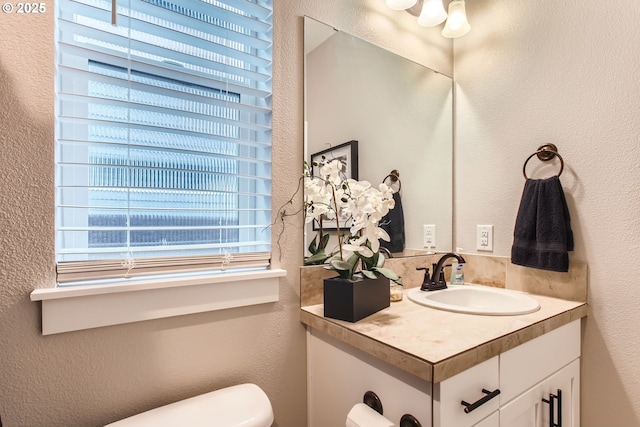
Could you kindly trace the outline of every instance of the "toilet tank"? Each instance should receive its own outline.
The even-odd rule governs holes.
[[[267,396],[261,388],[254,384],[242,384],[207,393],[157,408],[110,424],[104,427],[174,427],[178,426],[191,427],[270,427],[274,419],[271,405]]]

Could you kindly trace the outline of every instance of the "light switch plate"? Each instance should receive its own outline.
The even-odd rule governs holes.
[[[493,225],[477,225],[477,250],[482,251],[493,251]]]

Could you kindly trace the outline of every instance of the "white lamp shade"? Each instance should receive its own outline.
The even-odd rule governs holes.
[[[425,0],[423,4],[422,9],[417,21],[419,25],[426,27],[436,26],[441,23],[447,18],[447,14],[444,8],[442,0]]]
[[[417,2],[417,0],[386,0],[386,4],[390,9],[397,10],[403,10],[408,9],[414,6]]]
[[[462,36],[468,33],[471,28],[467,20],[464,0],[453,0],[449,5],[449,9],[448,18],[442,33],[443,36],[449,38],[453,38]]]

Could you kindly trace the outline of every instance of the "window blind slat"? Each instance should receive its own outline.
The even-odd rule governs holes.
[[[245,5],[249,3],[244,0],[236,1],[231,1],[226,0],[218,1],[208,2],[211,7],[209,10],[208,15],[219,19],[229,24],[235,25],[239,27],[246,28],[261,34],[270,32],[272,27],[269,21],[270,15],[262,17],[264,19],[257,19],[253,16],[234,12],[233,10],[242,10]],[[192,8],[198,5],[199,0],[181,0],[180,4],[187,8]],[[222,5],[230,6],[230,8],[217,7],[215,3]]]
[[[91,187],[81,186],[59,186],[58,191],[63,199],[62,204],[69,203],[76,206],[91,206],[97,209],[116,206],[128,206],[134,209],[147,208],[163,196],[167,203],[171,202],[193,207],[204,206],[212,204],[224,207],[224,211],[235,209],[237,204],[250,207],[261,206],[254,199],[270,197],[268,194],[253,193],[209,191],[202,190],[163,191],[163,189],[148,189],[132,188],[121,193],[118,187],[111,187],[104,185]],[[78,197],[73,197],[74,193],[80,193],[82,189],[91,190],[93,199],[89,200],[87,195],[82,194]],[[231,195],[238,198],[231,200]],[[77,202],[85,199],[84,203]],[[258,201],[263,204],[263,199]]]
[[[179,253],[181,257],[204,256],[212,256],[212,254],[252,254],[255,252],[264,251],[264,248],[269,246],[269,241],[263,241],[249,241],[240,243],[236,243],[229,241],[216,244],[210,244],[190,245],[186,250],[183,246],[157,245],[137,246],[124,251],[116,247],[105,247],[88,250],[71,248],[60,251],[61,258],[69,255],[69,261],[63,258],[60,263],[70,263],[87,264],[86,268],[90,268],[97,263],[116,260],[119,265],[124,261],[137,260],[140,262],[155,262],[157,257],[164,256],[168,257]],[[74,260],[76,254],[92,257],[92,262],[81,261]],[[179,262],[181,258],[176,257],[176,261]]]
[[[124,265],[121,260],[95,262],[90,265],[83,262],[62,262],[57,265],[58,282],[63,283],[129,277],[137,277],[151,275],[183,273],[187,272],[208,271],[223,268],[248,268],[265,267],[269,265],[270,252],[256,252],[250,253],[224,254],[194,257],[185,257],[178,260],[172,257],[149,260],[140,260]]]
[[[163,217],[179,217],[187,214],[191,214],[190,218],[200,218],[209,217],[216,220],[218,225],[221,218],[230,218],[235,215],[240,216],[245,215],[257,218],[251,225],[239,226],[235,228],[252,229],[259,229],[267,227],[269,224],[268,220],[269,208],[259,206],[232,210],[221,207],[208,209],[202,208],[185,208],[178,210],[155,210],[143,207],[128,209],[124,207],[118,207],[110,206],[102,208],[98,207],[89,207],[81,205],[61,205],[57,209],[67,211],[67,215],[79,215],[86,214],[87,209],[92,209],[96,215],[106,215],[113,219],[113,221],[90,226],[85,222],[76,222],[71,218],[58,226],[58,230],[73,231],[77,229],[105,229],[109,227],[116,229],[123,229],[128,228],[125,221],[127,217],[132,218],[141,218],[154,216]],[[122,218],[122,226],[118,227],[116,220]],[[183,227],[184,230],[189,227]],[[258,221],[262,221],[261,225]]]
[[[253,17],[235,13],[227,9],[220,8],[199,0],[181,0],[173,2],[155,2],[135,0],[130,1],[134,17],[137,13],[149,15],[155,18],[171,22],[178,26],[192,28],[204,21],[211,26],[206,30],[214,35],[227,37],[248,44],[247,40],[242,40],[248,36],[230,28],[224,28],[225,24],[231,24],[238,28],[246,29],[255,34],[263,34],[271,31],[271,26],[269,22],[272,12],[270,8],[260,7],[256,8],[257,4],[241,0],[243,8],[246,4],[261,15]],[[111,0],[61,0],[62,4],[61,8],[63,12],[58,15],[63,19],[72,20],[68,17],[75,13],[101,20],[111,25]],[[118,21],[119,26],[126,26],[131,13],[125,2],[119,1],[117,5]],[[174,10],[156,6],[159,3],[173,4],[176,10],[181,9],[185,11],[193,10],[202,11],[198,20],[183,13],[178,13]],[[253,36],[249,38],[255,40],[256,48],[266,49],[271,44],[269,39],[259,39]],[[230,4],[237,0],[233,2],[217,2],[221,4]],[[218,32],[214,29],[219,27],[222,31]]]
[[[224,26],[229,31],[237,32],[243,30],[263,35],[271,32],[271,7],[254,8],[257,4],[243,0],[222,1],[216,0],[182,0],[170,2],[160,2],[137,0],[131,0],[131,9],[163,18],[167,20],[183,24],[180,18],[187,17],[193,18],[185,23],[186,28],[194,26],[193,21],[205,22],[212,26]],[[167,3],[175,6],[169,16],[153,8],[155,3]],[[119,4],[118,11],[126,12],[125,4]],[[215,5],[231,5],[231,8],[222,8]],[[260,16],[253,14],[251,9],[259,12]],[[198,11],[195,14],[189,11]]]
[[[263,267],[269,265],[271,206],[271,0],[173,0],[133,0],[117,3],[118,26],[111,25],[111,0],[60,0],[57,24],[58,41],[56,216],[57,265],[59,283],[230,268]]]
[[[130,226],[125,229],[131,231],[162,231],[171,230],[182,231],[205,230],[256,230],[263,229],[269,225],[269,223],[265,223],[248,226],[221,226],[217,225],[203,226],[186,226],[182,227],[178,226],[165,227],[157,226]],[[103,226],[93,227],[86,226],[88,227],[59,227],[59,232],[81,232],[93,230],[106,232],[113,231],[121,231],[122,227]]]
[[[242,254],[251,254],[262,251],[268,251],[270,244],[268,240],[262,241],[248,241],[240,244],[229,241],[216,244],[189,245],[186,249],[182,246],[171,246],[162,244],[132,247],[124,251],[116,247],[105,247],[88,250],[71,248],[60,251],[58,265],[63,265],[69,263],[76,265],[83,265],[83,268],[92,269],[94,264],[111,261],[120,265],[126,262],[136,261],[141,262],[154,261],[160,257],[173,258],[177,261],[184,257],[212,256],[216,254],[239,254],[236,258],[241,259]],[[212,265],[207,269],[215,269]]]
[[[207,192],[229,192],[238,193],[240,188],[257,188],[271,179],[258,176],[242,176],[217,172],[208,172],[192,170],[177,169],[173,170],[160,167],[134,167],[126,165],[72,164],[60,165],[58,172],[60,176],[60,187],[81,187],[102,188],[121,187],[118,183],[110,183],[110,185],[98,185],[104,181],[107,174],[120,174],[130,189],[141,189],[150,188],[162,190],[199,190]],[[78,186],[78,175],[87,174],[87,181],[85,185]]]
[[[252,150],[248,147],[242,151],[250,151],[253,155],[241,155],[233,157],[229,154],[225,146],[213,147],[208,151],[182,150],[150,144],[138,144],[134,145],[94,143],[85,141],[71,141],[59,139],[58,155],[61,163],[70,164],[92,165],[96,163],[87,163],[84,157],[80,158],[75,153],[85,147],[89,147],[97,149],[103,149],[107,147],[115,153],[119,153],[131,155],[126,165],[134,167],[143,165],[146,158],[154,154],[160,153],[166,156],[164,168],[168,170],[183,171],[196,171],[209,168],[216,172],[229,174],[232,167],[232,162],[238,161],[248,167],[257,166],[266,167],[270,165],[270,159],[267,150]],[[237,176],[254,176],[268,180],[272,179],[262,168],[253,173],[249,170],[242,173],[236,173]],[[117,165],[122,164],[111,159],[103,159],[101,165]],[[233,148],[244,147],[239,145]]]
[[[171,129],[158,129],[144,125],[126,124],[111,122],[97,122],[85,119],[69,117],[59,117],[58,121],[60,136],[59,141],[93,142],[100,143],[105,146],[111,145],[123,145],[173,148],[187,153],[191,152],[198,153],[217,153],[229,155],[239,151],[253,149],[268,150],[271,145],[267,142],[228,137],[224,135],[203,135],[194,131],[186,131]]]
[[[234,51],[226,50],[224,57],[216,58],[216,52],[210,51],[200,48],[192,48],[193,52],[186,53],[188,46],[184,46],[181,51],[175,51],[166,47],[155,45],[142,41],[128,38],[124,35],[104,32],[98,29],[72,22],[63,21],[58,24],[62,32],[61,41],[65,44],[118,57],[149,62],[174,64],[186,71],[195,71],[214,77],[220,81],[229,81],[239,86],[246,85],[250,87],[252,82],[269,82],[270,76],[261,71],[271,66],[269,62],[255,56],[243,54],[234,55]],[[249,67],[260,67],[260,71]]]
[[[144,80],[145,77],[158,77],[167,81],[174,80],[181,81],[190,80],[195,74],[188,69],[183,67],[178,62],[165,62],[158,65],[151,64],[147,64],[143,67],[136,67],[136,62],[131,63],[134,76],[138,75],[138,80]],[[88,55],[99,57],[96,51],[89,50],[76,46],[70,46],[66,51],[68,56],[61,64],[70,70],[64,72],[71,72],[72,69],[83,71],[89,71],[78,67],[82,66],[86,66],[86,62],[80,62],[75,59]],[[93,63],[96,64],[113,64],[117,61],[124,65],[118,66],[112,65],[113,70],[110,74],[105,70],[104,75],[109,75],[114,78],[127,79],[126,75],[121,74],[129,71],[124,67],[129,65],[130,61],[122,58],[119,61],[111,55],[100,53],[101,59]],[[260,84],[265,87],[269,87],[271,78],[272,77],[267,74],[244,69],[235,69],[235,74],[243,78],[245,82],[253,83],[254,86]],[[244,90],[235,90],[236,93],[250,92],[254,95],[259,94],[253,86],[245,84],[234,84],[234,88],[247,88]],[[204,65],[208,66],[210,69],[219,71],[226,70],[226,66],[209,61],[199,61]],[[206,74],[206,79],[202,82],[211,86],[211,76]],[[269,97],[269,91],[263,90],[261,98]],[[228,90],[226,82],[220,87],[219,90]],[[70,55],[75,48],[75,55]],[[99,75],[95,70],[90,71]]]
[[[271,131],[270,124],[264,125],[248,122],[238,121],[227,118],[213,117],[186,111],[175,110],[132,102],[114,100],[97,97],[89,97],[60,93],[58,96],[60,109],[59,113],[62,117],[86,119],[111,122],[128,123],[151,126],[157,128],[193,131],[206,134],[221,135],[228,135],[231,131],[239,136],[244,132],[256,132],[261,135]]]
[[[209,74],[196,70],[191,70],[176,66],[170,62],[152,63],[151,60],[146,61],[129,59],[115,55],[111,52],[105,52],[88,49],[78,46],[59,42],[59,46],[63,46],[64,51],[60,52],[60,66],[72,69],[76,69],[85,71],[89,70],[90,65],[86,59],[87,55],[94,58],[94,62],[108,64],[125,69],[130,68],[140,73],[150,74],[166,79],[189,81],[192,84],[207,87],[214,87],[225,92],[241,94],[264,100],[270,97],[270,81],[262,83],[259,88],[235,83],[231,81],[221,82],[215,79]]]
[[[268,19],[272,13],[271,7],[267,7],[263,4],[259,4],[255,2],[244,0],[236,0],[232,1],[222,0],[218,0],[218,3],[225,5],[228,7],[238,8],[258,18],[263,19]]]
[[[78,26],[74,28],[67,28],[67,30],[74,30],[73,35],[81,34],[97,42],[104,39],[115,42],[118,36],[140,41],[165,40],[170,40],[173,45],[185,45],[193,49],[204,48],[234,58],[243,60],[258,66],[267,67],[271,62],[268,58],[255,55],[269,48],[270,44],[265,40],[261,40],[251,36],[252,33],[242,34],[223,27],[214,34],[210,31],[218,26],[175,13],[167,12],[145,2],[133,1],[130,15],[126,19],[126,27],[111,25],[111,10],[98,7],[81,2],[74,1],[73,11],[65,12],[60,15],[60,25]],[[253,52],[239,50],[237,47],[247,48],[251,46]],[[260,32],[261,28],[252,28],[253,31]],[[154,8],[153,15],[149,14],[150,8]],[[225,10],[224,15],[230,13]],[[118,8],[121,9],[120,2]]]
[[[82,15],[111,24],[111,0],[94,1],[80,0],[59,0],[62,4],[60,18],[69,21],[74,21],[73,15]],[[249,34],[245,34],[215,25],[209,25],[206,32],[212,37],[228,38],[243,44],[259,50],[264,50],[269,48],[271,44],[269,40],[256,38],[254,34],[261,34],[261,29],[269,28],[268,24],[260,23],[260,28],[254,28]],[[134,5],[135,12],[152,16],[156,19],[171,22],[178,27],[193,28],[198,22],[194,18],[152,5],[147,2],[140,2]],[[121,26],[125,24],[121,20],[128,20],[128,14],[126,6],[118,2],[119,17]],[[266,19],[271,15],[271,10],[260,6],[253,9]],[[247,2],[245,4],[257,6],[255,3]]]
[[[131,19],[130,28],[132,32],[131,37],[147,44],[164,41],[169,37],[176,50],[191,52],[191,55],[195,56],[196,52],[216,53],[220,55],[239,60],[241,63],[245,63],[261,67],[267,67],[271,65],[271,61],[265,58],[252,54],[252,52],[244,52],[231,46],[226,46],[216,42],[198,37],[195,35],[174,31],[170,36],[164,33],[169,29],[151,23],[136,19]]]
[[[226,96],[229,92],[225,90],[200,85],[182,86],[175,84],[172,79],[164,79],[159,76],[139,72],[135,82],[125,79],[126,75],[118,76],[107,76],[61,66],[61,72],[66,76],[60,80],[59,93],[71,95],[85,95],[88,84],[99,85],[105,88],[102,98],[109,99],[118,99],[119,94],[130,96],[129,91],[138,94],[136,100],[140,99],[140,103],[158,104],[178,109],[196,109],[200,111],[222,111],[232,109],[239,110],[243,113],[250,113],[261,118],[268,117],[271,113],[268,108],[244,104],[238,105]],[[184,100],[184,95],[189,95],[189,101]]]

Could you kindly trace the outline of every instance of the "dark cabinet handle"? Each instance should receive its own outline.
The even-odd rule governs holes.
[[[558,403],[557,408],[557,418],[558,416],[557,423],[557,427],[562,427],[562,392],[559,388],[557,391],[557,399]]]
[[[549,427],[562,427],[562,392],[559,388],[556,394],[549,394],[549,399],[543,399],[541,400],[549,405]],[[556,417],[557,413],[557,422],[555,421]],[[556,400],[557,402],[557,407],[556,404]]]
[[[474,410],[481,406],[500,394],[499,388],[491,392],[483,388],[482,392],[486,394],[486,395],[477,401],[471,404],[461,400],[461,405],[465,406],[464,411],[465,413],[469,413]]]

